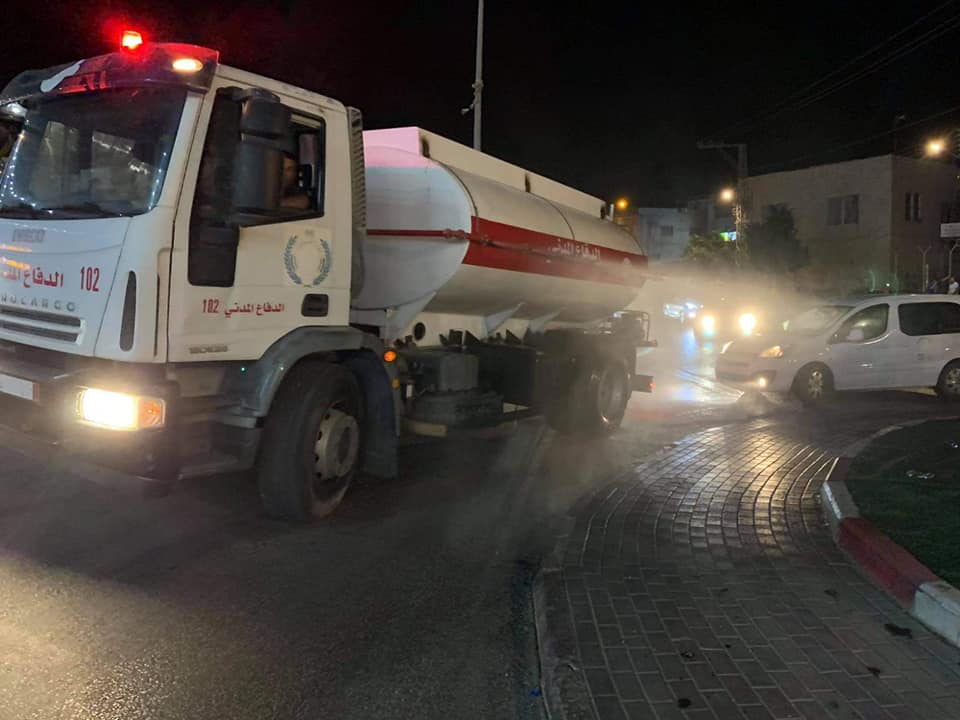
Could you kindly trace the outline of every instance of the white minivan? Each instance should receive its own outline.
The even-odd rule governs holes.
[[[724,345],[717,360],[716,373],[718,379],[774,392],[792,392],[806,403],[817,403],[829,396],[833,390],[868,390],[932,386],[943,397],[960,399],[960,298],[946,295],[874,296],[868,300],[827,303],[813,307],[788,321],[775,333],[735,340]]]

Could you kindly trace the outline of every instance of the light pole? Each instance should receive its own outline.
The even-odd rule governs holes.
[[[731,195],[725,202],[737,201],[733,206],[736,234],[737,232],[737,256],[740,257],[745,248],[745,239],[742,234],[745,224],[745,201],[747,192],[745,181],[748,175],[747,148],[746,143],[729,143],[722,141],[709,140],[697,142],[697,149],[719,149],[724,156],[734,167],[737,173],[737,181],[735,195],[733,190],[729,191]],[[735,161],[725,150],[735,148],[738,153]]]
[[[744,241],[743,234],[743,211],[739,191],[732,188],[724,188],[720,193],[719,198],[724,203],[732,205],[732,211],[734,216],[734,220],[736,239],[736,251],[739,256]]]
[[[469,106],[460,111],[464,115],[472,111],[474,115],[473,138],[473,148],[481,150],[481,113],[483,84],[482,77],[483,39],[484,0],[478,0],[475,78],[473,85],[473,100]]]
[[[921,286],[920,291],[924,293],[927,292],[927,288],[929,284],[929,266],[926,261],[926,257],[931,248],[928,244],[927,248],[918,249],[921,255]]]

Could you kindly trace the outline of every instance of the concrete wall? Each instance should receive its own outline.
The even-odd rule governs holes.
[[[785,204],[793,213],[800,242],[808,249],[811,264],[799,274],[798,281],[808,289],[824,292],[847,292],[863,286],[872,274],[878,280],[886,282],[891,269],[892,155],[869,158],[747,178],[746,218],[748,222],[762,221],[765,205]],[[830,198],[841,198],[854,195],[858,197],[857,221],[838,224],[828,223]]]
[[[952,164],[931,160],[922,160],[895,156],[892,193],[892,231],[894,242],[892,263],[896,265],[899,273],[906,281],[907,289],[918,289],[921,270],[921,249],[931,247],[926,257],[930,270],[930,277],[943,277],[947,272],[947,251],[950,243],[939,238],[942,206],[953,202],[957,181],[957,170]],[[919,195],[919,221],[915,219],[912,211],[907,219],[905,197],[908,192],[911,196],[911,206],[914,193]],[[960,252],[954,252],[954,274],[960,274]]]

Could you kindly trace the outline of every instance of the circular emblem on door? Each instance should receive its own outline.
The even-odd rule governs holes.
[[[332,261],[332,256],[329,244],[325,239],[312,237],[303,239],[298,236],[293,236],[288,239],[284,253],[284,264],[287,275],[292,281],[298,285],[310,287],[317,287],[324,281],[330,272]]]

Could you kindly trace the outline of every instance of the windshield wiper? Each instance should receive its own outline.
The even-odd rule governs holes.
[[[98,203],[91,201],[81,203],[59,206],[44,207],[39,209],[53,213],[60,212],[66,212],[71,213],[78,212],[99,215],[105,217],[122,217],[124,214],[104,207]]]
[[[13,205],[4,205],[0,206],[0,216],[6,216],[27,217],[33,219],[44,217],[41,213],[39,209],[27,203],[21,202]]]

